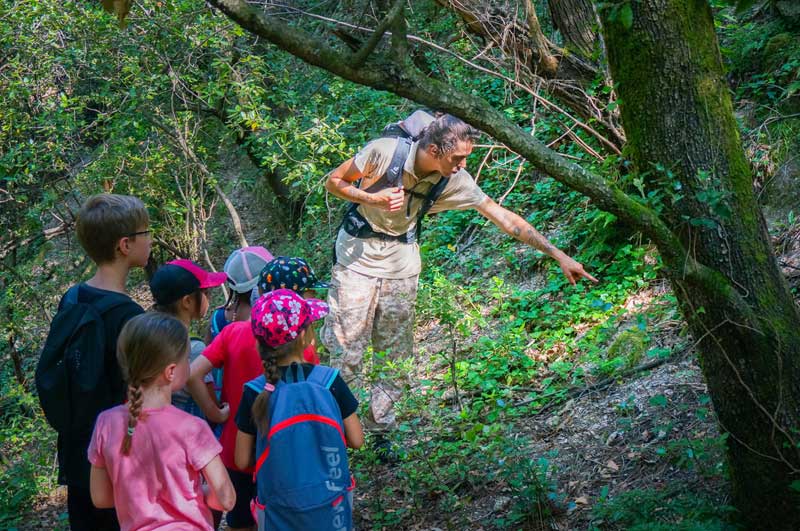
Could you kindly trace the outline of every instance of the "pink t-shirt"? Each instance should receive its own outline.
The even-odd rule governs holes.
[[[114,503],[122,531],[132,530],[141,531],[163,530],[180,531],[212,530],[212,517],[201,490],[201,471],[222,449],[206,422],[170,405],[159,409],[145,409],[136,426],[129,455],[122,455],[121,448],[128,422],[128,407],[123,405],[102,412],[98,418],[88,451],[88,459],[94,466],[106,469],[114,490]]]
[[[223,426],[223,430],[220,440],[222,447],[221,457],[225,466],[230,469],[239,470],[234,461],[234,453],[237,429],[235,418],[241,401],[244,385],[249,381],[263,374],[263,368],[257,348],[256,340],[252,332],[250,321],[239,321],[228,324],[202,353],[215,368],[224,367],[221,397],[222,401],[230,404],[230,416]],[[251,467],[243,472],[253,472]]]

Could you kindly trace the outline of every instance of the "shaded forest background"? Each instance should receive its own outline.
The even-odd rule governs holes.
[[[486,136],[468,163],[483,190],[522,215],[601,278],[600,285],[568,287],[552,263],[503,235],[474,212],[448,212],[428,221],[422,250],[425,266],[418,309],[419,360],[395,368],[416,374],[417,388],[404,399],[399,440],[408,450],[408,460],[387,470],[367,450],[355,456],[361,527],[380,529],[484,528],[727,529],[740,521],[730,502],[724,444],[695,358],[694,343],[662,271],[662,259],[645,236],[538,170],[503,145]],[[230,250],[245,243],[264,245],[274,253],[305,256],[324,277],[330,266],[330,250],[343,205],[323,192],[324,175],[390,123],[410,113],[417,105],[392,95],[358,86],[308,66],[251,35],[199,1],[133,3],[124,28],[98,5],[45,1],[11,1],[0,8],[0,214],[0,313],[4,322],[0,350],[0,527],[21,527],[38,512],[43,530],[65,525],[54,473],[54,434],[46,426],[33,393],[32,372],[58,298],[69,285],[89,276],[92,268],[71,233],[80,200],[101,190],[138,195],[149,206],[156,234],[152,268],[175,256],[187,256],[219,269]],[[631,170],[615,92],[594,16],[576,21],[563,13],[594,13],[590,2],[542,2],[495,3],[417,2],[406,15],[427,31],[408,59],[460,90],[477,95],[560,154],[643,199],[649,192],[642,174]],[[723,1],[711,3],[739,129],[779,263],[796,299],[800,282],[800,195],[798,184],[800,133],[800,17],[790,1],[759,2],[740,13]],[[300,20],[358,50],[370,41],[356,29],[381,19],[355,2],[267,4],[263,7],[291,24]],[[132,294],[147,307],[146,271],[131,278]],[[613,15],[625,25],[634,13],[623,2]]]

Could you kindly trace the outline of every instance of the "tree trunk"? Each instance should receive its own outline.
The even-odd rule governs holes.
[[[590,0],[549,0],[548,3],[553,23],[563,37],[565,48],[573,52],[577,51],[581,56],[588,58],[592,56],[599,37],[597,33],[597,27],[599,23],[595,10]]]
[[[663,201],[663,218],[696,260],[714,270],[707,277],[684,274],[680,258],[664,256],[673,288],[694,336],[698,339],[701,364],[722,429],[728,433],[728,454],[735,504],[750,529],[800,530],[800,493],[789,486],[800,477],[800,457],[797,444],[800,434],[800,314],[776,262],[763,219],[755,198],[749,165],[741,145],[716,38],[711,10],[706,0],[641,0],[615,4],[601,12],[612,76],[622,101],[622,116],[631,157],[650,190],[663,194],[679,188],[681,193]]]

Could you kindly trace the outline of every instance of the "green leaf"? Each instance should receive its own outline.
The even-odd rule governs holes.
[[[652,397],[651,397],[649,401],[650,405],[656,406],[658,407],[662,407],[666,406],[668,401],[666,397],[662,394],[659,394]]]
[[[739,14],[745,11],[751,7],[755,2],[755,0],[739,0],[736,4],[736,13]]]
[[[625,3],[620,9],[619,15],[621,23],[625,29],[631,29],[633,21],[633,16],[632,9],[630,3]]]

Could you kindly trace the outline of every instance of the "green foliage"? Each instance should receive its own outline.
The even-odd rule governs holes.
[[[731,531],[737,529],[730,521],[734,511],[731,506],[719,506],[708,493],[701,495],[694,486],[676,483],[668,485],[662,489],[644,489],[625,492],[595,506],[593,510],[594,519],[592,529],[609,528],[642,531],[676,531]]]
[[[142,2],[125,32],[95,5],[70,2],[16,0],[0,17],[0,44],[7,53],[0,82],[0,178],[10,200],[2,203],[2,227],[9,241],[37,233],[75,210],[82,197],[104,189],[141,196],[150,207],[158,238],[194,259],[207,250],[219,266],[234,244],[214,187],[219,184],[254,221],[252,244],[266,244],[275,252],[306,256],[323,277],[343,203],[325,196],[322,177],[415,106],[389,94],[356,87],[253,40],[239,28],[195,2]],[[393,379],[415,371],[423,376],[399,404],[400,426],[395,442],[405,448],[406,459],[388,475],[368,448],[352,460],[360,483],[366,486],[371,527],[410,528],[419,514],[436,507],[450,528],[532,528],[548,517],[548,503],[562,501],[553,455],[532,455],[529,440],[519,436],[519,420],[565,399],[570,388],[618,374],[648,358],[671,355],[671,346],[659,343],[658,324],[678,318],[675,297],[656,293],[637,308],[629,301],[661,284],[659,258],[649,244],[579,194],[533,170],[516,155],[498,146],[481,146],[469,158],[470,169],[480,168],[480,187],[525,218],[602,280],[598,285],[569,286],[553,261],[501,234],[475,211],[450,211],[429,218],[421,246],[425,267],[420,283],[418,319],[442,332],[416,359],[388,363],[384,370],[370,372],[371,379]],[[68,285],[86,276],[92,267],[71,239],[47,244],[37,239],[0,270],[0,312],[9,319],[2,339],[15,335],[28,379],[46,328],[45,312]],[[0,525],[14,525],[21,506],[53,487],[53,434],[44,423],[33,396],[5,372],[0,375]],[[765,29],[724,9],[717,17],[738,96],[767,104],[788,102],[797,92],[799,49],[779,22]],[[595,512],[598,524],[634,529],[722,529],[728,509],[714,509],[708,500],[674,490],[652,490],[607,498]],[[564,136],[564,126],[550,110],[512,92],[502,79],[482,79],[459,61],[420,48],[419,58],[459,89],[481,96],[546,144]],[[574,142],[561,142],[553,147],[614,182],[660,212],[682,200],[685,193],[669,168],[658,165],[635,174],[621,156],[595,160]],[[724,439],[683,437],[654,445],[656,456],[681,469],[705,477],[723,475],[719,455]],[[449,35],[458,24],[453,15],[425,2],[408,15],[411,24],[423,20],[429,32]],[[284,198],[277,200],[266,179],[275,172],[286,187],[289,199],[302,202],[305,216],[288,231]],[[465,510],[498,495],[510,498],[507,506],[478,523],[464,519]],[[724,217],[725,197],[701,174],[702,187],[693,197]],[[614,16],[625,29],[635,24],[635,2],[613,2]],[[636,410],[634,396],[617,404],[620,419],[632,423]],[[767,133],[796,138],[796,128],[787,121],[765,128]],[[481,51],[467,39],[453,41],[452,49],[471,57]],[[665,410],[675,405],[660,394],[649,401],[654,409]],[[584,143],[599,150],[596,140],[577,130]],[[696,409],[698,418],[710,414],[707,402]],[[713,220],[686,219],[687,224],[713,225]],[[587,91],[612,90],[599,82]]]
[[[775,105],[796,95],[800,89],[800,40],[792,29],[781,19],[777,17],[764,19],[758,18],[741,19],[729,10],[721,10],[718,16],[717,27],[720,34],[721,50],[736,83],[738,99],[754,100],[763,105]]]
[[[0,375],[0,527],[12,527],[22,521],[25,515],[19,509],[29,507],[39,493],[53,488],[52,465],[54,454],[55,436],[45,422],[36,398],[21,386],[13,382],[11,375],[4,371]]]

